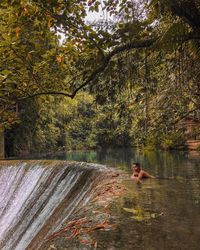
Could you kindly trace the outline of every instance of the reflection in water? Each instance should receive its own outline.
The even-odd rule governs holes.
[[[118,226],[116,230],[104,231],[99,231],[95,234],[98,242],[98,249],[121,250],[143,249],[144,250],[184,250],[186,249],[195,250],[199,249],[200,223],[200,159],[198,155],[189,155],[183,152],[143,152],[130,149],[105,149],[101,151],[83,151],[69,152],[57,155],[56,158],[62,159],[95,162],[106,164],[122,169],[127,172],[130,177],[131,173],[131,166],[133,162],[140,162],[144,169],[159,178],[144,180],[140,186],[128,178],[125,183],[128,190],[127,194],[117,200],[112,207],[112,212],[114,216],[114,221]],[[13,180],[20,179],[21,173],[12,176]],[[4,190],[9,193],[10,188],[8,185]],[[11,218],[8,216],[7,220],[11,222]],[[20,204],[16,205],[20,211]],[[55,156],[47,156],[54,159]],[[34,185],[37,185],[37,179]],[[27,188],[27,192],[31,191]],[[36,170],[41,172],[41,169]]]
[[[125,197],[120,198],[113,208],[113,212],[116,214],[119,225],[118,231],[115,236],[119,236],[121,240],[117,242],[113,242],[111,234],[110,237],[112,239],[101,245],[102,249],[106,249],[110,247],[115,247],[112,249],[134,249],[148,249],[199,249],[199,242],[200,228],[199,230],[200,220],[199,216],[200,208],[200,201],[199,192],[200,182],[198,181],[193,182],[192,180],[183,181],[173,180],[145,180],[140,186],[130,181],[126,182],[129,192]],[[103,233],[100,237],[104,237]]]
[[[93,151],[83,152],[83,151],[68,153],[63,157],[70,159],[76,159],[97,162],[112,165],[124,170],[130,175],[131,173],[131,166],[133,162],[140,162],[146,171],[159,178],[155,179],[144,180],[140,186],[128,179],[124,182],[128,190],[127,194],[119,199],[112,207],[112,211],[115,216],[115,223],[119,224],[117,230],[111,231],[99,231],[96,236],[98,240],[98,249],[123,250],[141,249],[148,250],[172,250],[182,250],[186,249],[195,250],[199,249],[200,223],[200,160],[199,155],[189,155],[183,152],[147,152],[135,151],[131,149],[110,149],[97,152]]]
[[[197,179],[200,175],[200,169],[199,165],[200,161],[200,155],[196,155],[196,157],[191,157],[191,154],[184,152],[180,152],[174,151],[170,152],[148,151],[141,151],[128,148],[126,149],[105,149],[97,151],[76,151],[68,152],[60,156],[60,158],[64,159],[81,161],[92,162],[96,162],[118,167],[125,170],[130,173],[131,169],[131,165],[135,162],[140,162],[144,169],[151,173],[151,174],[160,178],[169,178],[173,177],[179,179]]]

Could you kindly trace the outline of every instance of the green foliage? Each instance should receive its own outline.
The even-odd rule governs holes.
[[[66,122],[64,126],[64,130],[66,135],[65,144],[66,149],[81,149],[85,148],[88,149],[95,148],[96,146],[96,137],[95,122],[96,114],[94,104],[94,100],[92,96],[83,93],[83,94],[78,95],[75,101],[71,101],[70,104],[68,104],[66,108],[69,110],[71,110],[70,114],[68,113],[63,112],[62,116],[63,115],[65,116]]]
[[[184,148],[186,141],[186,140],[182,132],[180,131],[171,131],[171,133],[165,135],[162,141],[161,146],[164,149],[176,149],[180,147]]]
[[[87,11],[97,12],[102,8],[99,0],[76,0],[68,1],[62,0],[48,1],[18,0],[10,1],[2,0],[0,4],[0,54],[1,58],[0,67],[0,130],[13,128],[8,137],[13,140],[14,147],[13,152],[18,153],[26,151],[31,152],[35,150],[42,152],[64,147],[68,149],[92,148],[98,146],[112,145],[116,146],[133,145],[141,145],[153,147],[174,148],[183,142],[184,133],[177,130],[177,122],[183,118],[191,115],[198,118],[200,106],[199,99],[200,94],[199,89],[200,76],[199,72],[200,60],[199,30],[200,26],[200,14],[198,0],[183,0],[179,1],[165,0],[152,0],[148,6],[146,1],[127,1],[123,0],[103,1],[103,9],[112,17],[114,21],[92,23],[86,22]],[[58,98],[57,95],[76,98],[72,100]],[[60,34],[64,37],[61,43]]]
[[[21,107],[21,122],[18,126],[14,126],[11,131],[7,131],[7,141],[9,149],[8,151],[9,155],[28,155],[38,153],[44,153],[67,149],[73,149],[92,148],[96,147],[95,128],[94,126],[95,122],[95,115],[93,104],[93,97],[85,93],[84,93],[79,95],[78,95],[76,100],[51,97],[41,97],[37,100],[25,101]]]

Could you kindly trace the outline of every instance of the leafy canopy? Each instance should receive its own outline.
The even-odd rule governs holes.
[[[4,126],[10,126],[15,120],[14,108],[23,100],[41,95],[61,95],[74,98],[78,91],[88,87],[92,91],[99,90],[93,87],[98,83],[106,84],[112,75],[113,70],[116,71],[116,63],[119,65],[120,57],[124,58],[124,53],[131,50],[145,48],[149,48],[160,51],[169,45],[169,49],[178,47],[183,42],[199,38],[200,18],[199,0],[183,0],[177,1],[167,0],[137,1],[113,0],[103,1],[103,6],[100,0],[72,0],[68,1],[62,0],[42,0],[2,0],[0,4],[0,53],[1,57],[0,68],[0,90],[1,122]],[[113,21],[92,23],[86,21],[87,11],[98,12],[102,8],[107,12]],[[60,42],[60,34],[65,35],[65,41]],[[107,89],[121,89],[114,84]]]

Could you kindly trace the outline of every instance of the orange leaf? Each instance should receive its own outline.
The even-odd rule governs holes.
[[[80,230],[79,229],[75,229],[72,234],[68,237],[66,237],[68,240],[72,240],[73,239],[80,234]]]
[[[29,60],[32,60],[32,54],[30,53],[29,52],[27,56]]]
[[[23,10],[23,14],[25,17],[28,13],[28,11],[26,7],[24,7]]]
[[[21,31],[21,28],[20,27],[16,27],[15,31],[16,33],[16,35],[18,38]]]
[[[80,243],[87,245],[92,245],[93,243],[93,241],[91,240],[82,240],[84,239],[80,240]]]
[[[59,63],[63,62],[62,61],[62,56],[56,56],[56,61]]]

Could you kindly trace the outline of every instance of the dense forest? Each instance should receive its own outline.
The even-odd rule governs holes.
[[[0,66],[0,130],[4,131],[7,155],[21,155],[48,152],[57,150],[84,149],[109,146],[135,146],[167,149],[184,148],[188,139],[200,139],[200,0],[109,0],[105,1],[95,0],[0,0],[0,53],[1,57]],[[189,134],[183,123],[184,118],[192,120],[196,125]]]

